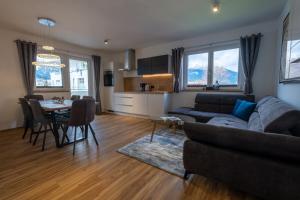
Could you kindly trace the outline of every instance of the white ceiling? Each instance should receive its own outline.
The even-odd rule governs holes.
[[[37,24],[36,18],[40,16],[50,17],[57,21],[57,25],[51,32],[51,37],[56,39],[91,48],[100,49],[113,49],[138,48],[181,39],[192,37],[211,32],[217,31],[273,19],[277,17],[282,9],[286,0],[221,0],[221,13],[216,15],[211,12],[211,0],[0,0],[0,25],[21,31],[40,35],[44,33],[44,28]],[[107,38],[111,39],[111,43],[106,47],[102,41]]]

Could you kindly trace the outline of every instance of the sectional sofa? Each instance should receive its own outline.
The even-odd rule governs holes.
[[[300,185],[300,111],[285,103],[275,97],[269,96],[258,101],[256,108],[247,121],[242,120],[230,114],[230,109],[233,109],[232,102],[238,99],[244,99],[253,100],[253,97],[237,95],[207,94],[197,94],[194,108],[179,108],[169,113],[194,116],[198,122],[194,123],[185,123],[184,129],[188,139],[184,145],[183,161],[186,171],[185,178],[188,178],[190,174],[197,174],[223,182],[237,189],[265,199],[300,200],[300,195],[299,189]]]

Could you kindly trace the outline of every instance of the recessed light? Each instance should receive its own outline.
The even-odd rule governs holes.
[[[220,11],[220,4],[219,0],[213,0],[212,3],[212,9],[213,13],[219,13]]]
[[[105,41],[104,39],[104,44],[107,45],[109,44],[109,40],[107,38]]]

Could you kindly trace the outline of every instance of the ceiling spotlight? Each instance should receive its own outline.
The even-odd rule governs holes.
[[[105,41],[104,39],[104,44],[107,45],[109,44],[109,40],[107,38]]]
[[[219,13],[220,11],[220,1],[218,0],[213,0],[212,3],[212,9],[213,13]]]

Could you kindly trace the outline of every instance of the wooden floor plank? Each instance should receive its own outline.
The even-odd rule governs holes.
[[[181,199],[222,200],[240,200],[245,199],[249,200],[254,198],[230,189],[224,185],[202,177],[194,175],[188,182],[178,177],[139,161],[115,152],[121,147],[131,142],[150,133],[152,126],[150,120],[108,114],[100,116],[97,116],[93,126],[100,144],[98,148],[91,137],[86,141],[81,142],[76,145],[76,154],[73,158],[72,151],[72,144],[60,149],[56,149],[53,136],[49,133],[46,145],[46,150],[41,152],[42,136],[38,141],[36,146],[29,145],[28,138],[22,140],[23,129],[17,129],[0,132],[0,199],[41,199],[45,200],[88,199],[128,199],[132,200],[149,199]]]

